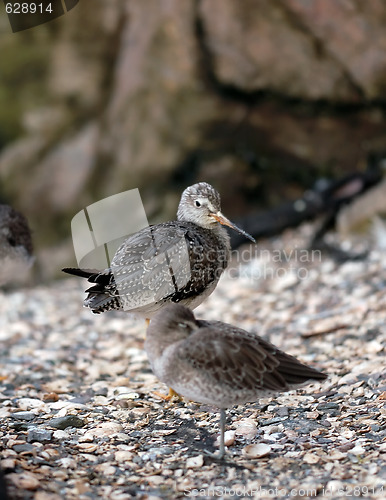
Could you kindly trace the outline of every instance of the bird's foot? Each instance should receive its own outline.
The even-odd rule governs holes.
[[[226,459],[226,454],[225,449],[220,451],[216,453],[209,452],[208,450],[204,450],[204,454],[211,458],[216,460],[225,461]]]
[[[182,399],[180,395],[173,390],[174,389],[169,388],[169,393],[166,395],[161,393],[157,391],[153,391],[154,394],[158,397],[159,397],[165,401],[170,401],[174,398],[178,398],[179,401],[183,400]]]

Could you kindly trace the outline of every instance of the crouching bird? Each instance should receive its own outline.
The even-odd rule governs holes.
[[[313,380],[320,381],[326,379],[326,375],[300,362],[257,335],[223,322],[213,321],[197,320],[192,311],[181,305],[171,304],[166,306],[153,317],[148,328],[145,344],[145,348],[154,374],[178,394],[196,402],[217,406],[220,410],[220,452],[212,457],[223,459],[225,454],[224,437],[226,416],[225,410],[231,406],[255,401],[259,398],[290,390],[306,382]]]
[[[12,286],[26,282],[29,276],[30,269],[34,261],[32,240],[31,233],[27,220],[23,215],[15,210],[11,206],[4,204],[0,204],[0,286]]]

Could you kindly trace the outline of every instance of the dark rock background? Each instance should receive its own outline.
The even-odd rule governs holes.
[[[62,264],[71,264],[70,221],[74,214],[90,203],[124,190],[139,187],[151,223],[173,217],[182,189],[199,179],[213,183],[222,194],[224,213],[234,218],[259,207],[263,208],[297,196],[320,176],[335,176],[364,167],[368,151],[386,150],[386,4],[380,0],[241,0],[83,0],[70,13],[47,24],[13,35],[3,9],[0,13],[0,196],[27,215],[33,229],[43,278],[52,276]]]

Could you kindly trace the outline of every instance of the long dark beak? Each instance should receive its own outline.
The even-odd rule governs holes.
[[[215,220],[221,224],[229,227],[243,235],[250,240],[255,243],[256,242],[254,238],[246,232],[234,224],[228,219],[219,211],[220,212],[215,213],[211,213],[210,216],[215,219]]]

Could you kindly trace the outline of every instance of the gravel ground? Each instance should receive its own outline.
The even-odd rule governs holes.
[[[219,414],[216,409],[186,401],[166,402],[161,397],[168,389],[153,376],[142,348],[145,329],[144,322],[123,313],[95,315],[82,307],[84,280],[69,279],[43,286],[4,293],[0,305],[0,459],[12,499],[58,500],[63,499],[172,499],[188,497],[211,498],[340,498],[345,497],[386,498],[386,406],[385,355],[386,263],[381,251],[372,248],[365,259],[338,265],[327,256],[302,250],[309,232],[306,226],[301,232],[289,231],[282,237],[260,244],[253,259],[239,267],[236,258],[210,298],[195,311],[198,317],[225,321],[259,334],[305,362],[328,373],[329,377],[325,382],[232,409],[227,412],[228,462],[219,462],[207,456],[204,450],[215,451]]]

